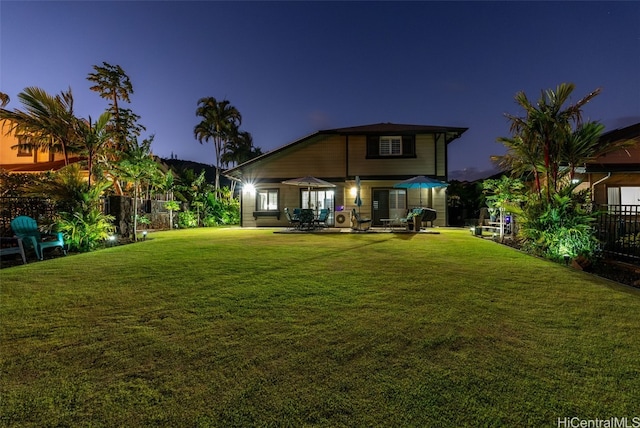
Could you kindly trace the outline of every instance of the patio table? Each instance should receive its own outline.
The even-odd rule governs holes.
[[[394,226],[402,226],[402,225],[399,218],[384,218],[379,220],[383,223],[383,229],[386,230],[387,228],[392,231]]]

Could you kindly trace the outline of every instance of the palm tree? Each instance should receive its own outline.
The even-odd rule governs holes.
[[[21,144],[24,148],[39,149],[45,149],[55,152],[59,152],[64,155],[65,165],[68,165],[69,153],[78,149],[78,136],[76,132],[76,125],[77,121],[73,111],[73,96],[70,88],[55,96],[49,94],[41,88],[33,87],[28,87],[18,94],[18,98],[25,108],[24,112],[17,109],[10,111],[0,108],[0,119],[5,119],[11,123],[8,132],[17,135],[29,135],[29,140]]]
[[[534,105],[523,92],[516,93],[515,101],[525,110],[525,116],[519,116],[506,115],[511,123],[510,129],[513,134],[520,137],[521,148],[525,150],[525,153],[511,153],[512,155],[521,156],[526,153],[523,161],[534,164],[536,173],[545,173],[547,190],[547,200],[551,199],[551,191],[557,192],[561,165],[564,149],[571,137],[574,127],[582,126],[582,108],[602,90],[598,88],[575,103],[564,108],[575,88],[573,83],[562,83],[553,90],[542,91],[540,98]]]
[[[216,171],[215,188],[216,198],[220,187],[220,171],[223,153],[224,153],[228,143],[234,139],[238,132],[238,128],[242,120],[240,112],[226,100],[218,101],[213,97],[200,98],[196,111],[196,115],[202,118],[201,122],[195,126],[194,131],[195,136],[201,144],[209,140],[213,141],[216,159]]]
[[[147,138],[141,144],[135,141],[131,149],[127,152],[125,157],[115,168],[119,173],[120,176],[132,183],[134,192],[133,199],[134,203],[133,210],[133,232],[134,240],[137,240],[138,206],[137,202],[140,194],[141,185],[144,180],[150,180],[159,173],[159,165],[154,159],[151,153],[151,145],[153,137]]]
[[[253,146],[253,137],[249,132],[243,131],[237,133],[237,135],[226,145],[224,153],[222,155],[222,163],[226,168],[231,164],[237,165],[247,161],[263,154],[261,148]]]
[[[8,94],[1,92],[0,93],[0,108],[4,108],[10,101],[10,98]]]
[[[122,128],[120,118],[120,109],[118,105],[118,99],[126,102],[130,102],[130,94],[133,94],[133,88],[129,78],[120,65],[111,65],[104,61],[102,66],[94,65],[95,73],[89,73],[87,80],[96,83],[89,89],[99,93],[101,97],[111,101],[111,110],[115,124],[116,131],[121,141],[125,141],[125,129]]]
[[[111,114],[107,111],[102,114],[94,124],[90,116],[88,121],[80,119],[77,124],[81,144],[80,153],[86,155],[87,159],[89,175],[88,176],[88,187],[91,187],[91,179],[94,172],[94,163],[97,156],[102,152],[109,142],[111,138],[111,134],[109,131],[108,124],[111,118]]]

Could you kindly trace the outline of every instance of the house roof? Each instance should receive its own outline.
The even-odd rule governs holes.
[[[603,144],[607,144],[620,141],[636,141],[630,145],[608,153],[601,155],[597,158],[586,163],[587,172],[631,172],[640,170],[640,123],[635,124],[621,129],[616,129],[601,135],[599,142]]]
[[[369,134],[392,133],[448,133],[455,134],[455,138],[457,138],[469,128],[422,125],[401,124],[387,123],[379,123],[377,124],[365,125],[361,126],[349,127],[320,131],[322,133],[334,133],[346,135],[353,134]]]
[[[605,142],[609,142],[636,138],[640,138],[640,123],[638,123],[622,128],[613,130],[608,132],[601,135],[600,141]]]
[[[21,164],[0,164],[0,168],[10,172],[19,173],[39,173],[49,171],[57,171],[65,166],[65,160],[58,160],[51,162],[44,162]],[[69,159],[69,164],[75,163],[80,161],[83,159],[79,157],[73,157]]]
[[[295,141],[280,147],[223,172],[223,174],[231,178],[240,170],[248,165],[255,163],[289,149],[294,146],[315,139],[320,139],[324,136],[333,135],[356,135],[395,134],[436,133],[443,133],[447,134],[446,139],[447,144],[461,136],[469,128],[425,125],[397,124],[387,122],[374,124],[350,127],[322,130],[301,138]]]

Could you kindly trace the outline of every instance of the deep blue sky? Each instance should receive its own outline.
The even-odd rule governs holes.
[[[509,135],[504,112],[520,113],[512,98],[520,89],[536,100],[542,90],[566,81],[577,84],[573,102],[599,86],[604,92],[586,107],[586,117],[604,122],[608,130],[640,121],[640,2],[270,2],[96,1],[44,2],[1,0],[0,5],[0,90],[13,98],[8,108],[21,108],[16,95],[27,86],[39,86],[54,94],[71,86],[76,99],[76,115],[97,117],[107,106],[85,79],[96,63],[120,64],[133,82],[132,108],[150,134],[155,134],[154,153],[167,158],[173,152],[180,158],[214,164],[212,144],[200,145],[193,137],[197,99],[208,96],[229,100],[243,115],[242,129],[252,134],[256,145],[267,151],[322,129],[386,122],[469,127],[463,137],[450,145],[450,171],[466,168],[489,169],[489,155],[505,152],[495,138]]]

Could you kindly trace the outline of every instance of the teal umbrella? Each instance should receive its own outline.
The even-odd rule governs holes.
[[[361,193],[361,185],[359,176],[356,176],[355,180],[356,186],[356,196],[354,201],[355,205],[359,208],[358,212],[360,212],[360,208],[362,204]]]
[[[421,189],[436,188],[440,188],[449,186],[449,184],[445,182],[435,179],[424,176],[418,176],[408,179],[394,185],[393,188],[416,189],[420,189],[420,206],[422,205],[421,194]]]

